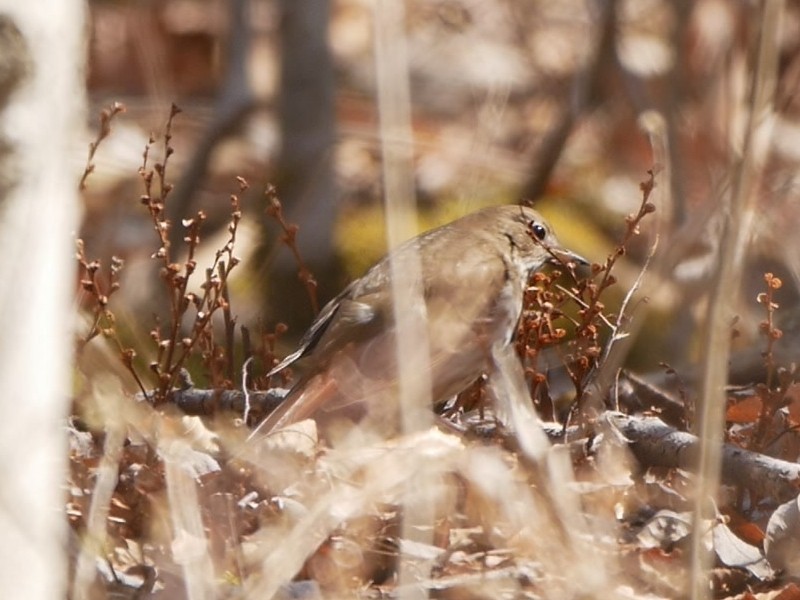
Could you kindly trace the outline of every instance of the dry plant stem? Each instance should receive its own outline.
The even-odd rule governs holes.
[[[760,325],[762,331],[767,339],[767,347],[764,353],[764,360],[766,371],[766,387],[771,390],[774,380],[776,368],[774,354],[774,346],[776,341],[782,337],[782,331],[774,325],[774,313],[779,306],[774,300],[774,292],[782,287],[782,281],[771,273],[766,273],[764,277],[767,287],[767,291],[759,295],[757,299],[764,306],[766,319]]]
[[[376,65],[379,87],[380,130],[382,146],[384,190],[388,247],[393,250],[416,233],[416,213],[412,159],[413,143],[410,119],[410,92],[408,88],[408,68],[406,56],[404,24],[404,11],[401,4],[380,0],[375,7]],[[403,334],[397,336],[401,404],[404,415],[403,429],[407,432],[428,428],[432,423],[430,404],[430,380],[421,376],[429,362],[425,307],[422,293],[421,264],[417,253],[410,253],[411,259],[401,262],[396,259],[390,261],[394,316],[397,330]]]
[[[709,300],[704,348],[704,365],[699,416],[700,451],[698,469],[698,483],[693,514],[694,522],[701,524],[707,499],[716,495],[719,486],[724,422],[725,390],[728,375],[727,364],[730,357],[730,325],[733,305],[740,283],[744,250],[749,232],[748,215],[765,157],[763,147],[758,144],[770,131],[778,54],[779,29],[783,7],[782,0],[767,1],[762,4],[757,64],[753,74],[749,117],[742,148],[742,156],[735,168],[735,182],[726,220],[723,226],[719,257],[720,263]],[[698,526],[693,529],[691,549],[691,596],[693,600],[710,599],[711,591],[708,576],[712,556],[705,547],[703,533]]]
[[[235,376],[234,361],[234,352],[235,334],[236,318],[232,313],[230,309],[230,300],[229,289],[227,283],[227,278],[226,265],[225,261],[220,261],[218,268],[218,276],[221,282],[221,294],[224,302],[223,307],[223,317],[225,337],[225,353],[228,358],[227,363],[227,370],[226,374],[228,381],[233,381]]]
[[[154,170],[158,176],[160,192],[160,198],[162,205],[165,204],[167,197],[174,187],[170,184],[166,180],[167,169],[169,160],[174,151],[170,144],[172,137],[171,131],[174,118],[183,111],[176,105],[172,103],[164,134],[164,153],[163,162],[154,164]]]
[[[276,353],[279,338],[288,331],[288,326],[282,323],[277,323],[272,334],[262,328],[260,336],[261,341],[260,354],[262,364],[267,371],[279,363]],[[262,381],[257,381],[255,387],[258,389],[268,389],[274,387],[272,381],[275,377],[285,385],[291,380],[291,368],[287,368],[280,373],[275,375],[269,379],[262,379]],[[243,328],[243,341],[245,341],[244,328]],[[244,346],[245,350],[249,347],[246,343]],[[248,356],[247,350],[244,356]]]
[[[619,371],[635,340],[637,334],[643,323],[643,319],[632,321],[626,313],[634,296],[642,286],[647,272],[655,256],[660,241],[657,233],[645,261],[634,283],[626,294],[619,309],[615,322],[611,327],[613,333],[599,360],[593,386],[597,398],[605,398],[614,380],[618,380]],[[662,201],[664,196],[672,197],[668,189],[665,194],[662,186],[655,187],[654,174],[657,169],[664,174],[662,180],[670,182],[669,154],[666,150],[666,135],[650,122],[651,128],[650,139],[657,165],[649,171],[650,179],[641,185],[643,197],[635,227],[638,227],[638,222],[655,204],[650,203],[650,199],[655,189],[662,189],[661,195]],[[651,115],[649,121],[659,123],[664,120]],[[647,302],[647,293],[642,300]],[[605,321],[605,314],[600,317]]]
[[[605,263],[594,272],[603,274],[598,284],[591,281],[586,283],[581,295],[586,294],[586,299],[580,303],[582,307],[579,313],[579,321],[576,327],[576,343],[587,343],[587,347],[580,351],[573,366],[568,367],[567,372],[575,387],[577,401],[573,407],[565,427],[584,406],[588,398],[587,389],[593,379],[599,364],[600,348],[598,322],[606,322],[603,314],[604,306],[599,300],[605,290],[617,281],[612,272],[617,262],[625,253],[630,240],[639,233],[639,225],[645,216],[655,211],[655,207],[650,201],[650,197],[655,187],[655,169],[649,169],[648,179],[641,183],[642,201],[637,212],[626,217],[626,229],[614,252],[607,257]]]
[[[154,224],[163,248],[165,250],[163,258],[167,276],[176,275],[179,267],[171,263],[171,257],[169,237],[169,231],[171,224],[164,218],[166,199],[172,187],[166,180],[168,162],[173,150],[170,143],[172,137],[171,130],[173,118],[181,111],[173,104],[168,118],[164,136],[164,155],[163,164],[156,163],[154,169],[158,176],[160,193],[159,201],[160,211],[158,215],[154,215]],[[190,230],[189,241],[189,254],[185,264],[185,274],[179,281],[178,289],[171,288],[171,303],[172,323],[166,357],[162,373],[168,373],[179,337],[182,313],[181,303],[185,295],[189,278],[196,266],[194,255],[197,236],[190,233],[198,233]],[[166,377],[162,377],[161,397],[165,397],[170,385]],[[203,219],[202,213],[198,213],[199,220]]]
[[[529,401],[526,393],[524,371],[513,347],[499,343],[492,347],[493,369],[487,385],[495,398],[498,412],[503,414],[504,419],[512,424],[520,452],[538,491],[541,503],[541,518],[548,519],[550,525],[562,543],[563,557],[576,566],[572,574],[576,586],[586,589],[605,589],[608,584],[604,569],[596,569],[598,557],[590,557],[585,540],[590,538],[588,523],[582,517],[578,499],[573,488],[575,481],[568,448],[551,446],[538,415]]]
[[[174,386],[187,359],[210,323],[215,312],[219,309],[225,310],[230,307],[224,297],[227,281],[232,270],[239,264],[239,260],[233,254],[238,226],[241,216],[238,197],[234,195],[231,197],[232,209],[232,217],[229,226],[229,238],[222,250],[217,251],[213,264],[207,269],[203,295],[196,304],[198,310],[191,330],[193,335],[181,342],[182,352],[174,362],[166,363],[167,371],[170,375],[165,393]],[[194,253],[199,243],[199,229],[204,219],[203,213],[198,213],[198,217],[190,225],[188,240],[190,256],[186,264],[186,275],[180,282],[179,287],[181,304],[179,308],[177,323],[173,320],[172,331],[179,331],[180,321],[189,304],[186,288],[188,284],[188,277],[195,269]],[[227,257],[228,261],[222,261],[223,257]],[[232,355],[228,357],[232,362]]]
[[[308,294],[314,315],[319,314],[319,304],[317,296],[317,282],[300,255],[299,249],[296,243],[296,237],[299,229],[297,225],[288,223],[283,216],[282,205],[278,198],[276,190],[272,185],[268,185],[265,192],[268,201],[267,214],[275,220],[281,227],[284,233],[281,240],[290,250],[298,266],[298,277],[305,286]]]
[[[620,369],[636,338],[635,334],[642,325],[642,320],[638,320],[631,325],[631,320],[626,313],[630,301],[641,287],[644,279],[658,246],[658,238],[655,238],[645,262],[633,284],[623,300],[613,327],[613,334],[607,345],[599,361],[593,384],[594,390],[598,398],[604,398],[611,388],[614,381],[618,379]]]
[[[762,404],[752,445],[756,449],[764,448],[770,425],[775,413],[785,403],[785,392],[786,385],[782,382],[775,383],[776,367],[774,353],[774,345],[783,335],[782,330],[776,327],[774,321],[774,314],[779,306],[774,300],[774,292],[782,287],[782,281],[771,273],[765,273],[764,278],[766,285],[766,291],[758,294],[757,301],[764,306],[766,319],[760,323],[760,328],[767,341],[767,346],[763,354],[764,364],[766,371],[766,383],[763,387],[761,395]]]
[[[157,359],[149,365],[157,378],[157,391],[153,399],[156,403],[166,401],[169,394],[179,381],[181,370],[194,350],[198,345],[207,368],[217,385],[221,385],[223,377],[220,362],[228,361],[227,381],[233,381],[232,335],[235,321],[231,316],[227,294],[227,281],[231,271],[240,263],[233,253],[238,225],[242,218],[238,195],[231,195],[231,220],[228,227],[230,236],[224,247],[217,251],[212,266],[206,269],[202,297],[187,293],[189,281],[197,269],[195,255],[200,243],[200,230],[207,216],[200,210],[193,218],[181,222],[186,231],[183,239],[187,247],[187,257],[182,265],[171,261],[169,234],[172,225],[165,217],[165,202],[173,187],[167,180],[167,165],[173,150],[170,145],[173,119],[181,110],[172,104],[164,135],[164,161],[149,168],[148,161],[152,138],[145,149],[140,173],[146,190],[140,201],[147,207],[160,244],[159,248],[151,257],[162,262],[161,276],[167,288],[170,301],[170,321],[167,337],[163,339],[158,326],[151,333],[158,346]],[[220,308],[225,314],[227,353],[215,344],[211,325],[213,314]],[[181,337],[185,315],[192,306],[196,312],[187,337]],[[248,188],[247,182],[240,176],[237,180],[241,193]],[[158,178],[158,194],[154,195],[153,176]]]
[[[567,296],[580,304],[581,300],[570,291],[554,283],[562,275],[558,269],[550,273],[537,272],[532,275],[525,293],[524,302],[525,309],[520,320],[516,342],[517,353],[525,366],[525,375],[529,382],[530,395],[540,414],[552,420],[556,419],[555,408],[547,389],[548,381],[546,376],[540,371],[538,363],[543,349],[556,344],[566,336],[566,329],[557,325],[557,320],[565,316],[561,308]]]
[[[184,265],[184,272],[183,276],[178,276],[180,268],[177,264],[170,263],[165,267],[164,274],[168,286],[171,299],[171,324],[168,338],[166,342],[166,353],[158,367],[160,376],[159,399],[165,399],[168,391],[171,387],[177,374],[175,366],[180,367],[191,348],[183,344],[183,355],[177,360],[173,360],[178,345],[181,332],[182,318],[188,306],[185,302],[188,283],[190,277],[196,269],[196,263],[194,256],[199,240],[199,224],[205,220],[205,215],[200,211],[190,225],[187,237],[188,243],[188,256]],[[207,316],[202,312],[198,311],[194,330]],[[207,287],[205,294],[210,293]]]
[[[657,167],[661,181],[665,183],[657,187],[653,201],[659,208],[656,220],[656,235],[660,237],[673,230],[673,223],[680,218],[684,210],[678,206],[679,202],[676,197],[681,195],[674,189],[675,181],[674,165],[671,161],[673,153],[670,147],[670,135],[665,117],[661,113],[654,110],[648,110],[641,114],[638,120],[639,127],[647,134],[651,149],[654,163]],[[676,134],[672,134],[672,138],[675,139]]]
[[[119,257],[112,256],[107,285],[103,284],[100,279],[101,263],[97,260],[89,261],[86,256],[83,240],[78,239],[76,243],[76,256],[79,266],[80,284],[83,292],[91,297],[94,303],[92,324],[87,332],[78,343],[78,353],[92,339],[100,334],[109,335],[114,332],[114,316],[107,307],[112,295],[120,289],[119,274],[123,267],[124,263]]]
[[[226,368],[225,379],[232,384],[235,376],[234,361],[234,338],[236,319],[231,313],[227,281],[233,269],[240,263],[233,253],[239,223],[241,219],[240,201],[238,195],[231,195],[231,220],[228,226],[230,236],[223,248],[216,251],[214,263],[206,272],[205,294],[199,305],[206,318],[200,319],[199,312],[194,325],[193,341],[184,345],[184,355],[174,372],[179,370],[194,345],[203,335],[215,311],[222,308],[225,336],[225,344],[223,358]],[[210,372],[214,372],[213,355],[215,347],[212,335],[208,336],[210,355],[207,366]],[[237,176],[240,192],[245,192],[249,186],[243,178]]]
[[[173,540],[172,545],[173,551],[182,553],[174,558],[182,567],[184,580],[186,587],[186,596],[188,600],[201,600],[207,598],[213,598],[216,585],[214,570],[209,550],[209,545],[200,510],[195,481],[178,460],[165,455],[164,468],[172,527]]]
[[[115,316],[108,306],[111,296],[120,289],[119,275],[124,265],[123,260],[112,255],[108,284],[104,286],[99,277],[101,265],[98,260],[89,261],[86,257],[83,241],[79,239],[76,244],[77,249],[76,256],[80,267],[81,287],[84,293],[90,296],[94,300],[93,321],[88,332],[76,343],[76,354],[79,355],[88,342],[98,335],[102,335],[113,340],[119,350],[122,363],[130,373],[142,393],[148,398],[144,384],[135,369],[133,363],[135,356],[135,351],[124,346],[117,333]]]
[[[121,350],[121,357],[123,364],[131,375],[136,383],[140,391],[143,395],[145,399],[152,400],[152,397],[148,394],[144,383],[133,365],[133,360],[135,357],[135,350],[128,348],[121,348],[121,342],[116,338]]]
[[[152,221],[154,230],[160,242],[160,247],[151,257],[161,261],[163,266],[163,276],[168,280],[168,284],[173,282],[180,269],[179,265],[171,263],[169,232],[171,224],[164,217],[166,200],[171,188],[166,182],[166,169],[173,150],[169,144],[171,137],[171,128],[173,119],[181,110],[173,104],[167,121],[164,138],[164,163],[156,163],[151,170],[148,165],[150,149],[155,140],[151,136],[143,153],[143,161],[139,171],[145,190],[140,200],[147,208]],[[169,373],[167,368],[171,363],[179,331],[179,305],[181,296],[176,295],[175,285],[171,285],[169,290],[173,325],[168,339],[163,341],[158,337],[160,355],[157,362],[151,366],[158,378],[158,390],[155,401],[163,401],[169,388]],[[154,196],[153,187],[154,173],[158,175],[159,185],[159,194]],[[161,354],[161,350],[166,350],[166,355]],[[190,259],[193,252],[190,247]],[[187,272],[184,283],[189,274]],[[191,263],[187,260],[187,266]]]
[[[654,292],[652,284],[644,285],[646,272],[652,268],[657,277],[666,275],[665,262],[662,256],[655,260],[660,238],[665,231],[671,230],[670,225],[683,210],[676,206],[676,199],[682,195],[675,188],[676,184],[671,157],[675,155],[670,149],[668,127],[666,120],[659,112],[648,111],[639,118],[640,126],[647,132],[654,159],[660,178],[666,185],[659,185],[649,193],[655,193],[652,203],[660,208],[656,215],[654,239],[644,264],[634,284],[626,295],[620,308],[613,331],[614,335],[607,345],[600,363],[604,369],[598,376],[599,384],[600,394],[603,398],[610,384],[610,373],[618,371],[629,352],[644,322],[641,318],[633,321],[626,316],[627,309],[634,295],[640,288],[644,287],[642,301],[645,302]],[[678,135],[673,132],[672,138]]]
[[[126,110],[125,106],[118,102],[114,102],[110,107],[102,110],[100,115],[98,132],[94,141],[89,143],[89,150],[86,165],[83,174],[79,183],[79,189],[82,191],[86,189],[86,182],[90,174],[94,172],[95,166],[92,161],[102,141],[107,138],[111,131],[111,123],[116,115]]]
[[[404,4],[393,0],[378,0],[374,6],[375,65],[378,82],[378,101],[386,215],[387,241],[391,250],[415,234],[416,212],[413,177],[413,135],[411,127],[411,108],[405,30]],[[397,332],[396,344],[402,429],[406,435],[432,427],[431,398],[431,383],[428,369],[429,359],[425,305],[422,292],[421,265],[418,253],[411,252],[402,262],[395,257],[390,263],[394,318]],[[432,544],[433,502],[420,501],[419,494],[429,494],[428,481],[419,486],[407,490],[404,499],[402,538],[425,544]],[[402,599],[428,598],[427,591],[416,583],[410,563],[401,558],[398,580]]]
[[[97,559],[107,553],[107,521],[114,492],[118,484],[119,467],[126,438],[126,428],[121,418],[119,407],[115,406],[124,395],[115,380],[107,378],[95,386],[94,394],[96,407],[104,416],[103,420],[106,424],[102,458],[95,474],[96,482],[91,494],[91,501],[86,525],[86,529],[76,563],[76,571],[71,592],[71,598],[91,598],[90,589],[97,576]]]

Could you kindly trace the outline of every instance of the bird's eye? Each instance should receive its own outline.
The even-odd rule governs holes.
[[[530,229],[533,234],[538,240],[543,241],[545,238],[547,233],[546,228],[542,225],[533,221],[530,226]]]

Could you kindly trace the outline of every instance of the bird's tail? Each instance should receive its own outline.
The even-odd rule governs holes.
[[[311,417],[323,406],[336,396],[338,390],[336,382],[328,377],[323,373],[314,376],[306,382],[299,382],[276,409],[265,418],[253,431],[248,438],[248,441],[271,434],[271,433],[289,425]]]

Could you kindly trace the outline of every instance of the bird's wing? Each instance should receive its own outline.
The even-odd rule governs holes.
[[[355,340],[368,338],[381,330],[382,315],[377,314],[368,297],[362,296],[353,297],[355,293],[351,286],[327,305],[304,336],[298,349],[287,357],[271,371],[270,375],[275,373],[304,357],[312,356],[313,364],[305,375],[299,379],[283,402],[256,427],[248,439],[267,434],[286,425],[309,417],[323,407],[336,408],[343,400],[338,392],[335,381],[325,375],[330,361],[340,349]]]
[[[340,309],[342,301],[349,292],[351,285],[340,293],[340,294],[325,305],[310,327],[302,337],[297,349],[293,352],[285,357],[280,363],[273,367],[267,375],[269,377],[274,375],[312,352]]]
[[[351,284],[325,306],[304,335],[295,351],[288,355],[268,373],[268,377],[274,375],[297,361],[314,353],[319,356],[329,353],[345,343],[354,339],[361,339],[374,329],[380,320],[383,307],[371,305],[375,295],[371,289],[363,290],[358,288],[359,280]]]

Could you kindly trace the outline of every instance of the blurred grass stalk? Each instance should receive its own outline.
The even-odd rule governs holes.
[[[67,572],[66,560],[67,522],[64,513],[64,488],[67,446],[65,420],[68,413],[73,316],[74,230],[78,221],[78,177],[72,164],[72,148],[85,121],[84,36],[86,5],[75,0],[46,0],[35,3],[0,0],[0,55],[2,59],[0,105],[0,273],[4,288],[0,294],[0,414],[0,469],[2,473],[2,508],[0,512],[0,576],[5,596],[38,600],[66,597]]]
[[[391,251],[416,234],[417,219],[413,167],[413,135],[411,119],[410,83],[405,27],[405,8],[403,0],[376,0],[374,7],[374,44],[378,99],[384,197],[388,246]],[[418,253],[412,251],[401,257],[395,256],[390,263],[394,316],[397,333],[397,357],[402,428],[405,434],[426,430],[432,425],[431,398],[431,382],[428,368],[429,354],[426,320],[426,306],[423,300],[422,267]],[[431,545],[433,535],[434,503],[428,478],[435,475],[420,464],[420,477],[409,479],[404,501],[401,539]],[[414,582],[430,573],[415,573],[401,552],[398,583],[401,598],[427,598],[427,592]]]
[[[703,352],[703,372],[698,426],[701,448],[698,468],[691,553],[691,599],[704,600],[712,597],[709,575],[712,557],[704,542],[707,533],[702,525],[709,499],[715,498],[719,488],[726,398],[725,391],[731,347],[731,325],[743,271],[743,261],[756,205],[759,183],[768,154],[775,115],[773,107],[779,55],[780,30],[785,0],[762,0],[756,61],[752,74],[747,102],[734,108],[747,112],[742,140],[733,148],[739,150],[739,156],[732,166],[734,184],[727,206],[721,207],[725,214],[716,275],[709,300]]]

